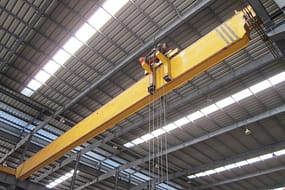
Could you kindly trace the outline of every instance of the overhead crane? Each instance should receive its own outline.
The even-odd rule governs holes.
[[[105,131],[134,113],[161,97],[169,93],[218,63],[246,47],[250,40],[250,32],[258,20],[253,10],[249,6],[243,10],[238,12],[231,18],[191,45],[179,53],[175,50],[169,52],[157,47],[152,53],[151,58],[156,60],[152,63],[144,57],[139,60],[147,75],[119,95],[90,115],[77,124],[72,128],[45,147],[37,153],[18,166],[15,172],[16,177],[21,180],[24,180],[42,168],[63,156],[71,150]],[[0,170],[5,171],[13,172],[2,167]]]

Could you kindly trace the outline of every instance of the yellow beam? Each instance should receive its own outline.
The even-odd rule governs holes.
[[[156,69],[156,90],[154,95],[150,95],[147,90],[149,84],[149,80],[147,76],[143,78],[128,89],[106,104],[86,118],[77,124],[71,129],[34,155],[19,166],[16,171],[16,177],[21,180],[25,179],[35,172],[59,158],[74,148],[91,139],[95,136],[110,128],[116,124],[160,97],[170,92],[190,80],[204,71],[220,62],[246,46],[249,41],[249,37],[243,13],[239,12],[225,23],[221,25],[178,54],[170,60],[170,74],[172,78],[172,82],[166,83],[163,79],[163,66]]]
[[[16,174],[16,170],[8,167],[2,166],[0,164],[0,172],[3,172],[8,174],[13,175],[15,176]]]

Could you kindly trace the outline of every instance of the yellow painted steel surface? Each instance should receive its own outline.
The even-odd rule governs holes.
[[[15,175],[16,174],[16,170],[14,170],[14,169],[3,166],[0,165],[0,172],[9,173],[7,174]]]
[[[137,111],[138,111],[161,96],[170,92],[174,89],[180,86],[206,70],[210,67],[215,65],[226,58],[245,47],[249,41],[249,36],[243,16],[242,12],[239,12],[225,23],[221,25],[178,54],[170,60],[170,74],[172,78],[171,82],[167,83],[162,79],[163,75],[163,71],[162,67],[157,68],[156,73],[156,91],[153,95],[149,95],[147,88],[149,84],[148,76],[146,76],[105,105],[77,124],[71,129],[44,148],[19,166],[16,171],[16,177],[19,179],[25,179],[35,172],[57,159],[61,157],[69,151],[108,129]]]

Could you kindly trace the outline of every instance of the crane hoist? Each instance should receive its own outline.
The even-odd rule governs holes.
[[[112,127],[132,114],[138,111],[147,105],[180,86],[184,84],[188,81],[237,52],[241,50],[247,46],[250,40],[250,31],[259,21],[254,12],[249,6],[243,10],[238,12],[231,18],[183,50],[179,51],[178,49],[171,50],[165,43],[160,44],[155,48],[146,56],[140,58],[140,62],[147,75],[106,104],[91,114],[55,140],[31,157],[17,167],[16,172],[16,177],[21,180],[26,179],[34,173],[49,164],[58,159],[71,150],[91,139],[97,135]]]

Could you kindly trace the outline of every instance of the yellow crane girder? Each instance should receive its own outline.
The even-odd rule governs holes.
[[[148,76],[146,76],[96,111],[77,124],[72,128],[52,142],[37,153],[18,166],[16,170],[16,178],[24,180],[35,172],[46,166],[64,155],[71,150],[89,140],[108,129],[162,96],[170,92],[213,66],[247,46],[249,42],[249,28],[247,22],[244,18],[245,12],[237,12],[234,16],[194,43],[169,60],[169,73],[172,79],[169,83],[163,80],[163,67],[158,67],[155,71],[156,90],[152,96],[146,91],[149,84]]]

